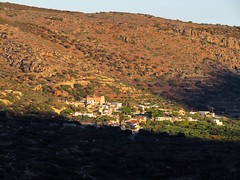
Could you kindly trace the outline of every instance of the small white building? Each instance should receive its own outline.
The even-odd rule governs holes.
[[[199,114],[204,117],[213,117],[214,118],[215,117],[215,113],[211,113],[210,111],[198,111]]]
[[[95,117],[93,113],[87,113],[76,112],[72,115],[75,117],[80,116],[82,116]]]
[[[155,117],[155,121],[172,121],[174,119],[171,117]]]
[[[145,105],[138,105],[138,109],[140,112],[144,112],[145,110]]]
[[[191,118],[193,117],[188,117],[187,120],[191,122],[197,122],[199,120],[195,119]]]
[[[219,126],[223,126],[224,125],[223,122],[218,119],[214,119],[213,122],[217,124]]]
[[[116,102],[112,102],[111,104],[114,108],[119,109],[123,108],[122,107],[122,103]]]
[[[83,114],[80,112],[76,112],[71,116],[78,117],[76,116],[81,116]]]

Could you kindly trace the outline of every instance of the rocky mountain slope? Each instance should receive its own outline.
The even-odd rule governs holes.
[[[67,12],[36,8],[6,3],[0,3],[0,52],[1,92],[0,97],[2,106],[7,106],[6,100],[11,101],[3,92],[10,89],[23,92],[25,100],[31,99],[31,103],[39,102],[34,109],[45,109],[39,105],[53,103],[60,108],[65,100],[77,100],[84,95],[93,93],[106,95],[109,99],[125,101],[132,99],[138,101],[142,99],[156,99],[166,105],[175,102],[188,109],[205,110],[213,107],[217,112],[235,116],[239,116],[240,108],[240,28],[220,25],[196,24],[189,22],[174,21],[141,14],[115,13],[116,12],[106,13],[86,14],[74,12]],[[19,105],[15,103],[16,108],[27,106],[25,102]],[[16,102],[20,99],[14,97],[11,98]],[[27,97],[33,93],[35,97]]]

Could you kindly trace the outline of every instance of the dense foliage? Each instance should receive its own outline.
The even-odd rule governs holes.
[[[224,121],[224,126],[219,126],[209,120],[203,120],[196,122],[182,121],[173,123],[168,121],[158,122],[149,121],[145,124],[142,124],[146,130],[148,130],[152,132],[165,132],[173,135],[177,135],[181,134],[186,136],[189,137],[197,138],[210,139],[229,140],[240,141],[240,121],[238,120],[232,120]]]
[[[89,126],[81,126],[79,123],[65,120],[61,117],[53,118],[22,117],[7,119],[0,112],[0,179],[238,179],[240,175],[240,146],[239,142],[225,142],[216,140],[212,141],[189,138],[185,137],[181,134],[174,136],[167,133],[155,133],[147,131],[141,131],[137,136],[131,134],[131,131],[123,131],[118,128],[112,128],[104,126],[97,128]],[[183,121],[181,127],[188,126]],[[173,128],[178,128],[173,124],[168,124]],[[193,127],[193,124],[188,125]]]

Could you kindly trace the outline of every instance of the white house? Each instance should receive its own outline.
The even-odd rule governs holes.
[[[93,113],[84,113],[76,112],[72,115],[76,117],[79,116],[84,116],[95,117]]]
[[[198,111],[198,113],[204,117],[213,117],[214,118],[215,117],[215,113],[211,113],[210,111]]]
[[[155,121],[172,121],[174,119],[171,117],[155,117]]]
[[[218,119],[214,119],[213,122],[217,124],[219,126],[223,126],[224,125],[223,122]]]

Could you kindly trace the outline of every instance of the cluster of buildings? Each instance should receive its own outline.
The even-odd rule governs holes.
[[[216,114],[212,112],[208,111],[199,111],[197,112],[190,112],[191,115],[191,113],[194,114],[199,113],[202,117],[207,118],[211,118],[212,119],[212,123],[214,123],[219,126],[223,126],[224,125],[222,121],[220,119],[222,118],[220,116],[216,116]]]
[[[137,115],[133,116],[133,117],[129,119],[124,121],[121,125],[122,130],[123,129],[127,128],[132,130],[136,132],[137,132],[141,129],[142,129],[141,125],[140,127],[141,123],[146,123],[147,121],[147,117],[143,115]]]
[[[158,108],[158,106],[156,105],[139,105],[134,107],[135,111],[124,120],[120,120],[120,113],[121,115],[123,105],[119,102],[106,102],[106,100],[104,96],[87,96],[83,103],[82,101],[82,106],[84,106],[86,110],[85,112],[75,112],[71,115],[75,116],[82,116],[83,118],[87,116],[90,117],[95,118],[103,116],[108,117],[112,117],[106,121],[107,125],[116,126],[121,126],[123,129],[126,128],[134,130],[138,130],[141,129],[141,123],[145,123],[149,117],[145,114],[148,109],[154,108],[159,110],[163,112],[164,115],[157,117],[153,117],[149,120],[156,121],[167,121],[174,122],[186,120],[189,121],[197,121],[199,120],[195,118],[195,119],[190,116],[186,116],[185,113],[186,114],[184,110],[180,110],[175,112],[180,116],[173,116],[172,113],[174,113],[170,110]],[[201,111],[197,112],[191,112],[189,113],[193,115],[197,113],[203,117],[210,118],[214,118],[212,122],[217,124],[217,125],[221,126],[224,124],[218,118],[217,120],[215,113],[212,113],[208,111]]]
[[[86,112],[76,112],[72,115],[75,116],[87,116],[97,118],[95,117],[102,116],[107,116],[114,117],[114,114],[119,113],[121,112],[122,104],[123,103],[115,102],[106,102],[105,97],[103,96],[87,96],[83,103],[80,105],[83,106],[86,108]]]
[[[106,102],[104,96],[87,96],[86,101],[86,107],[89,112],[93,112],[95,115],[95,117],[100,115],[105,116],[111,116],[111,118],[114,114],[115,113],[121,113],[122,103],[116,102]]]

